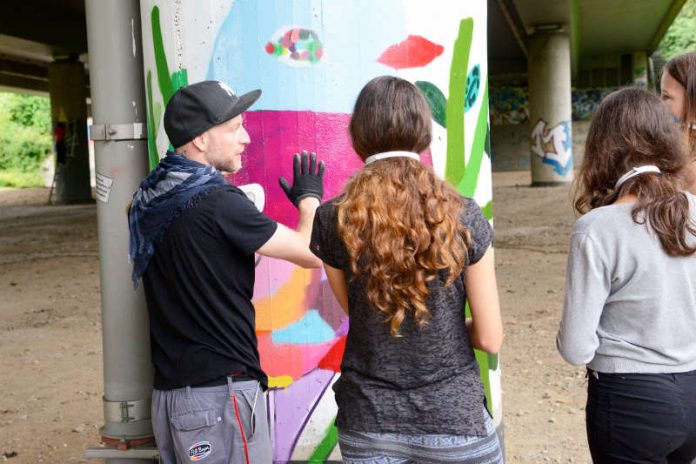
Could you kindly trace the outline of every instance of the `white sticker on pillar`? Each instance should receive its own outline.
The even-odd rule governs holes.
[[[96,196],[98,200],[108,204],[113,181],[113,178],[102,174],[97,172],[96,175]]]

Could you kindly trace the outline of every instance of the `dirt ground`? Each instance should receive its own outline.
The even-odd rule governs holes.
[[[102,418],[102,355],[96,205],[47,206],[48,189],[0,190],[0,460],[12,463],[83,463],[85,448],[97,446]],[[567,187],[530,188],[528,172],[494,174],[494,199],[497,265],[506,336],[501,358],[502,366],[506,457],[508,463],[589,462],[584,431],[585,380],[583,370],[566,365],[555,351],[555,336],[561,312],[567,245],[573,221]]]

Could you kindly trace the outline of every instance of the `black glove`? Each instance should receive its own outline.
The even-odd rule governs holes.
[[[279,183],[291,202],[297,207],[301,199],[308,197],[313,197],[321,201],[323,196],[323,186],[324,164],[321,160],[317,167],[317,158],[315,152],[308,156],[307,152],[303,150],[302,154],[295,154],[293,164],[294,175],[293,176],[293,184],[291,188],[284,177],[280,177]]]

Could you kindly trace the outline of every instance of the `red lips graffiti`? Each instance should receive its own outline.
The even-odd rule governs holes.
[[[430,63],[444,51],[444,47],[434,43],[421,36],[413,35],[409,35],[406,39],[399,43],[391,46],[384,51],[377,61],[395,69],[422,67]]]

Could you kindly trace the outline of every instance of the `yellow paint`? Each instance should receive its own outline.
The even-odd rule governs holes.
[[[312,271],[307,269],[297,268],[292,272],[290,279],[272,296],[259,299],[254,302],[254,306],[256,310],[256,331],[270,331],[284,328],[300,319],[308,309],[304,307],[305,293],[306,286],[311,282]]]
[[[290,386],[293,382],[292,377],[287,375],[281,375],[283,376],[274,377],[268,376],[268,384],[269,388],[286,388]]]

